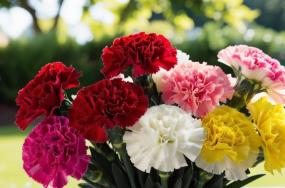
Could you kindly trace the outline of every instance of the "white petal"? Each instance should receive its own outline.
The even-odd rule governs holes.
[[[167,71],[163,69],[160,69],[158,72],[152,75],[152,78],[155,84],[158,91],[162,90],[161,89],[162,79],[163,74],[167,74]]]
[[[264,69],[258,69],[252,70],[247,68],[249,67],[244,66],[240,67],[242,68],[241,71],[244,76],[249,79],[257,80],[261,81],[265,79],[266,78],[266,74],[268,72]]]
[[[120,74],[116,76],[111,78],[112,79],[120,78],[124,81],[126,82],[130,82],[133,83],[133,80],[130,76],[126,77],[125,78],[124,74],[120,73],[122,74]]]
[[[252,152],[249,154],[249,158],[242,162],[238,164],[226,157],[225,157],[223,161],[221,161],[213,163],[209,163],[204,160],[203,160],[200,155],[195,162],[196,165],[206,171],[210,173],[217,174],[221,174],[225,171],[225,178],[226,178],[231,181],[243,180],[243,179],[247,178],[246,172],[245,172],[248,168],[252,167],[255,162],[257,158],[258,153],[256,152]]]
[[[229,78],[230,84],[232,87],[235,87],[237,83],[237,78],[233,77],[232,76],[231,74],[227,74],[228,78]]]
[[[190,56],[186,53],[181,51],[182,50],[177,50],[177,56],[176,54],[177,59],[177,63],[188,63],[189,61]]]

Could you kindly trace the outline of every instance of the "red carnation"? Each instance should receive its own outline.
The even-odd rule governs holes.
[[[131,35],[115,39],[111,47],[105,47],[101,56],[104,66],[100,71],[108,78],[116,76],[124,71],[129,67],[133,66],[133,76],[138,77],[145,74],[149,74],[156,73],[160,67],[168,70],[174,66],[177,62],[176,55],[176,49],[172,47],[171,43],[162,35],[158,35],[154,33],[146,34],[143,32]]]
[[[79,86],[78,76],[79,78],[80,74],[72,67],[66,67],[63,63],[59,62],[53,62],[45,65],[38,73],[33,80],[30,81],[24,88],[20,90],[16,99],[16,104],[20,107],[16,115],[16,122],[20,129],[25,130],[28,125],[34,120],[38,117],[43,114],[47,116],[53,114],[54,110],[60,107],[62,102],[64,99],[64,90],[74,88]]]
[[[98,142],[103,142],[107,141],[107,136],[104,128],[112,128],[117,125],[124,128],[127,126],[132,126],[145,112],[148,106],[148,101],[141,87],[132,83],[123,81],[122,79],[112,79],[114,80],[105,79],[80,90],[77,95],[70,112],[70,126],[71,126],[77,129],[88,139]]]

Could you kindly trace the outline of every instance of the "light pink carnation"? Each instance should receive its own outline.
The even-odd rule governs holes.
[[[184,110],[191,113],[196,116],[201,117],[205,115],[219,105],[219,102],[226,102],[226,100],[231,98],[234,92],[234,90],[230,82],[229,78],[219,67],[215,66],[206,65],[206,63],[201,64],[197,62],[193,62],[189,61],[190,63],[178,64],[172,69],[161,76],[161,87],[162,97],[163,101],[167,104],[177,104]]]
[[[79,180],[83,175],[87,169],[90,157],[87,154],[87,149],[84,138],[77,133],[73,128],[69,127],[69,121],[66,117],[60,116],[50,116],[45,119],[35,127],[25,140],[23,147],[23,167],[29,176],[46,187],[50,185],[55,188],[63,188],[67,183],[67,176],[71,176]]]
[[[285,68],[280,64],[278,60],[272,58],[266,54],[261,50],[257,48],[244,45],[237,45],[235,46],[230,46],[222,50],[218,54],[218,60],[223,63],[236,69],[236,70],[240,69],[242,74],[247,78],[255,80],[261,82],[263,87],[267,90],[268,94],[277,102],[280,103],[285,104]]]

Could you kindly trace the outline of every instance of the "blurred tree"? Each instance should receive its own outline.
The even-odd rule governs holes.
[[[95,37],[100,39],[103,35],[126,34],[141,31],[161,33],[178,42],[183,42],[185,37],[189,37],[189,33],[194,27],[196,25],[200,26],[211,20],[221,23],[221,25],[229,25],[239,30],[245,30],[247,23],[255,19],[258,15],[258,10],[252,10],[243,4],[243,0],[190,0],[140,0],[129,0],[122,4],[115,0],[93,0],[89,7],[100,4],[102,5],[116,16],[112,25],[108,25],[96,22],[91,18],[89,8],[85,8],[85,15],[83,20],[89,25]]]
[[[12,2],[7,0],[0,0],[0,7],[7,7],[11,6]]]
[[[253,21],[258,15],[258,11],[253,11],[249,8],[243,4],[243,0],[203,0],[203,2],[202,7],[207,17],[211,18],[216,21],[221,21],[241,30],[245,30],[245,23]]]
[[[266,27],[272,28],[278,31],[285,30],[285,1],[283,0],[269,0],[271,1],[265,0],[260,0],[256,1],[250,0],[245,0],[245,4],[250,7],[252,8],[259,9],[262,13],[256,20],[257,23]]]
[[[18,6],[24,9],[29,12],[32,17],[33,21],[33,30],[37,33],[42,33],[43,31],[40,26],[39,21],[40,23],[40,20],[37,15],[36,12],[35,8],[29,3],[29,0],[0,0],[0,7],[5,7],[9,8],[13,6]],[[64,0],[58,0],[58,7],[59,7],[56,15],[54,18],[53,23],[54,23],[50,30],[56,30],[60,16],[60,11]]]
[[[127,0],[123,1],[119,0],[89,0],[83,7],[82,21],[89,26],[95,37],[96,40],[108,35],[114,36],[115,34],[130,33],[143,30],[161,33],[165,34],[170,37],[175,35],[176,40],[183,40],[188,31],[194,27],[196,20],[199,24],[203,24],[207,21],[212,20],[217,21],[223,24],[227,24],[241,30],[245,28],[247,22],[254,20],[258,16],[258,12],[256,10],[252,10],[243,4],[243,0],[174,0]],[[43,29],[42,23],[44,20],[39,19],[37,16],[37,10],[31,5],[29,0],[1,0],[1,6],[19,6],[27,10],[31,15],[33,19],[33,29],[37,32],[56,30],[59,26],[64,27],[65,25],[60,18],[60,13],[64,0],[58,0],[58,9],[57,13],[52,19],[52,23],[49,29]],[[96,6],[100,6],[100,10],[105,9],[110,12],[114,18],[111,23],[107,24],[94,19],[92,16],[93,12],[92,11]],[[103,18],[106,16],[103,12],[99,17]],[[39,2],[42,0],[34,0]]]

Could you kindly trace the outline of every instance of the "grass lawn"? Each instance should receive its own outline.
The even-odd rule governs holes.
[[[37,188],[42,187],[36,183],[25,174],[24,170],[22,170],[21,149],[22,144],[25,137],[29,130],[26,130],[24,133],[19,131],[14,125],[9,127],[0,127],[0,152],[1,150],[0,159],[0,188]],[[256,181],[249,186],[252,187],[262,187],[266,188],[273,187],[285,187],[285,178],[278,174],[274,176],[269,174],[264,177]],[[76,188],[78,183],[78,182],[70,178],[69,184],[65,187],[70,188]],[[263,173],[263,166],[259,164],[258,168],[252,169],[252,172],[256,174]]]

